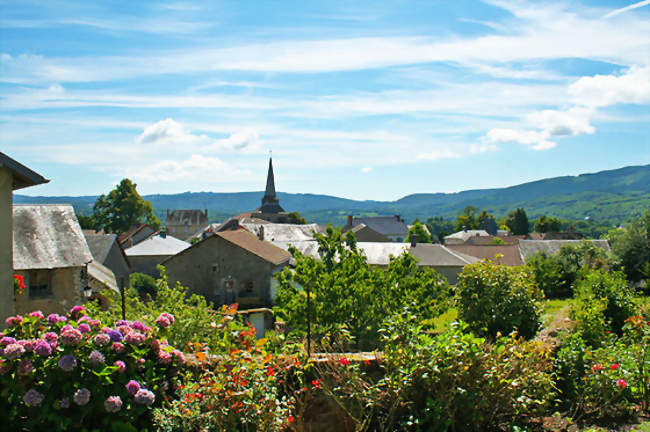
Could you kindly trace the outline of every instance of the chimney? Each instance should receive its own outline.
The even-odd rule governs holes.
[[[415,248],[417,244],[417,241],[413,236],[410,241],[410,244],[411,248]]]
[[[167,235],[166,231],[161,231],[159,234],[160,237],[164,239],[165,239]]]
[[[462,227],[464,232],[468,231],[467,230],[467,228],[465,225]]]
[[[167,217],[168,219],[170,215],[170,211],[168,208],[167,210]]]
[[[258,232],[258,236],[259,240],[264,241],[264,227],[262,226],[260,226]]]
[[[348,215],[347,218],[347,226],[351,227],[352,225],[353,220],[353,216],[352,215]]]

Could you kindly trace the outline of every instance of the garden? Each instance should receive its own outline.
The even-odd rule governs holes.
[[[8,318],[0,339],[0,407],[4,421],[3,430],[136,431],[476,431],[648,430],[650,391],[650,307],[645,291],[650,264],[630,265],[634,258],[613,241],[612,253],[583,244],[564,248],[557,255],[539,255],[524,267],[505,267],[488,260],[464,267],[454,287],[432,269],[420,269],[410,255],[396,256],[386,268],[371,267],[357,248],[354,237],[332,230],[319,237],[319,260],[292,251],[297,265],[278,274],[279,289],[274,312],[283,325],[258,339],[254,328],[239,317],[236,304],[216,308],[181,285],[169,286],[163,271],[153,293],[130,290],[126,296],[124,315],[117,297],[106,311],[90,301],[61,315],[35,312]],[[308,356],[306,340],[308,326],[313,353]]]

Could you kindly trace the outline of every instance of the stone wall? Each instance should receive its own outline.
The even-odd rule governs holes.
[[[49,270],[52,289],[52,296],[45,298],[30,299],[29,294],[29,271],[16,271],[16,273],[24,276],[26,288],[23,294],[16,296],[15,305],[15,313],[20,314],[25,314],[35,310],[41,310],[44,314],[55,313],[62,313],[66,312],[73,306],[82,303],[82,271],[85,272],[85,267],[72,267],[68,268],[61,268]]]

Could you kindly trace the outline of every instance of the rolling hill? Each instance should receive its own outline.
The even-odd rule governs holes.
[[[634,166],[588,174],[550,178],[504,188],[471,190],[454,193],[436,193],[412,194],[395,201],[360,201],[325,195],[307,194],[278,193],[281,204],[288,211],[298,211],[310,221],[342,225],[347,214],[400,214],[407,222],[416,218],[425,219],[434,215],[452,218],[468,204],[486,210],[500,217],[516,207],[524,207],[531,219],[543,214],[569,219],[582,219],[588,216],[601,222],[620,223],[650,207],[650,165]],[[192,192],[165,195],[161,194],[143,196],[152,203],[157,215],[163,220],[167,209],[208,209],[211,221],[220,221],[234,214],[253,210],[259,206],[263,191],[232,193]],[[37,197],[14,195],[14,203],[71,203],[79,213],[90,214],[97,196],[59,197]]]

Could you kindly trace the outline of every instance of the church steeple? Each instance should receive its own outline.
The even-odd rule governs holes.
[[[262,199],[262,205],[258,209],[259,212],[269,214],[280,213],[285,211],[279,204],[279,200],[276,195],[272,162],[272,158],[269,159],[269,165],[265,193]]]

